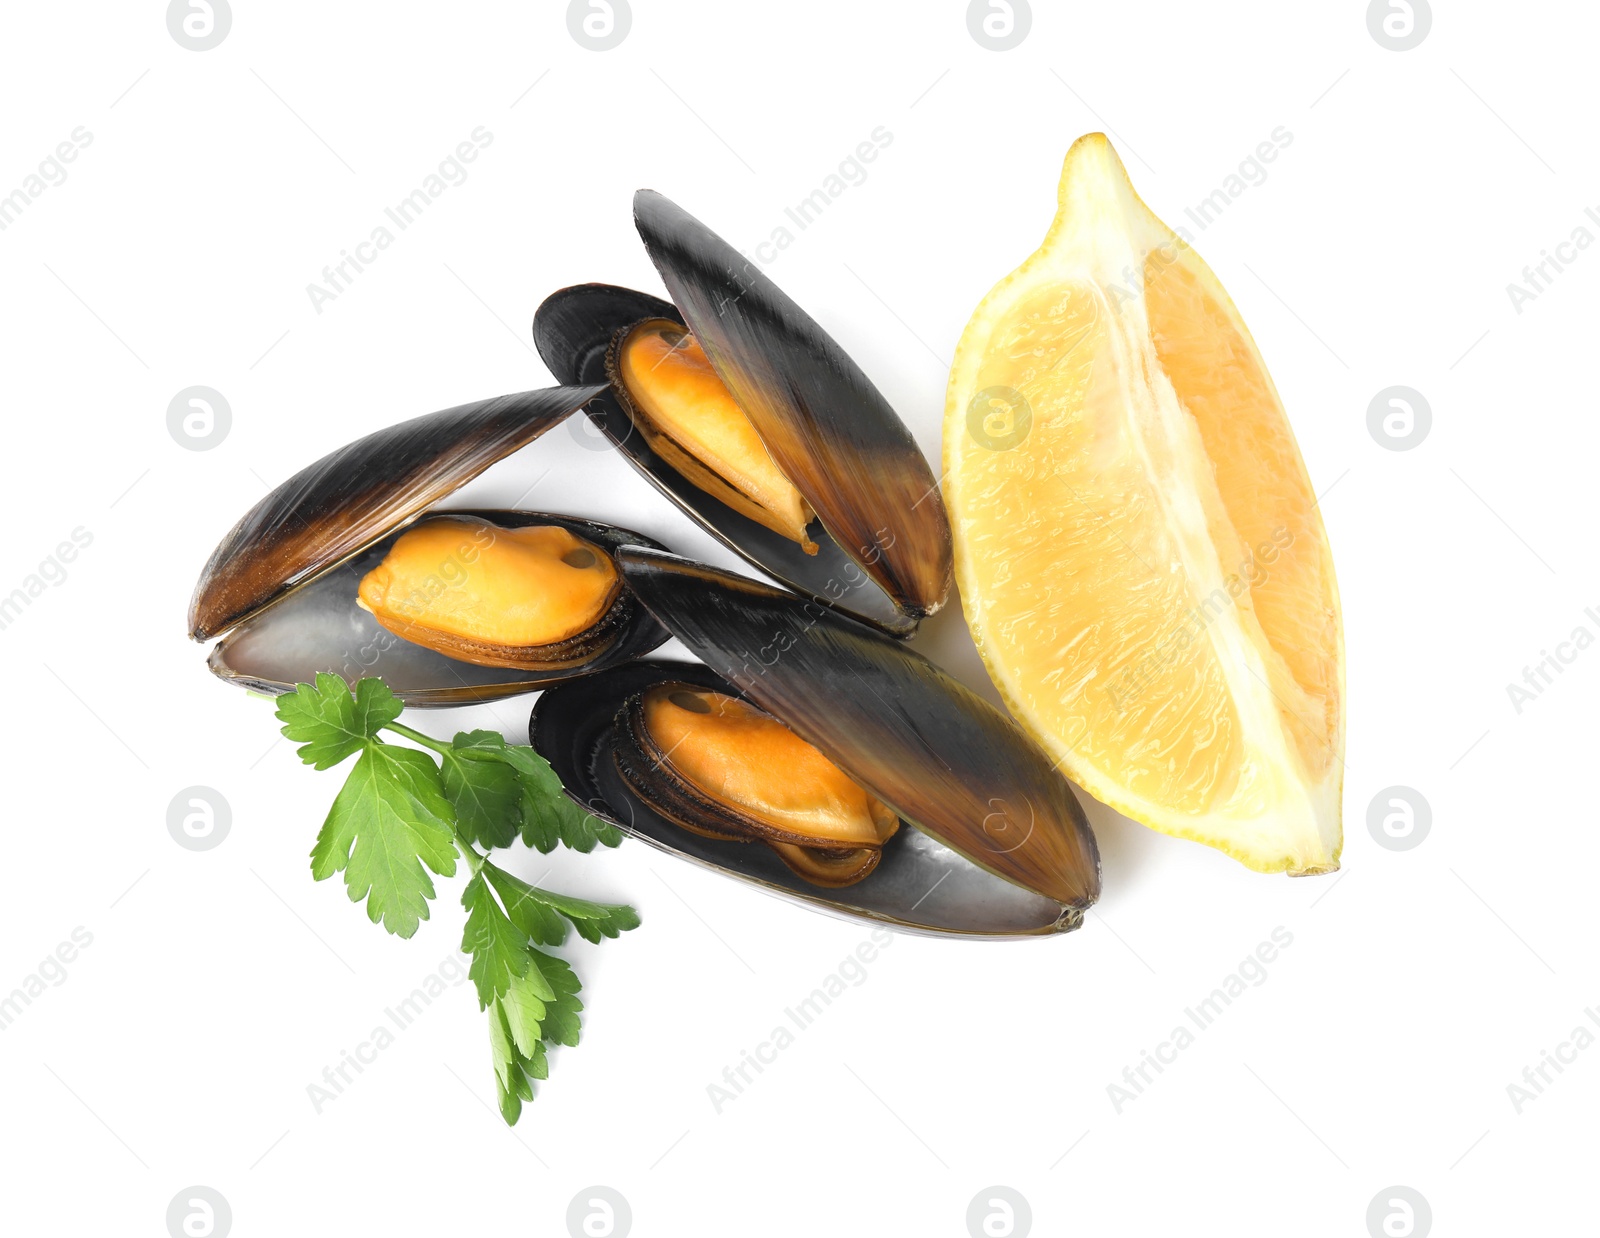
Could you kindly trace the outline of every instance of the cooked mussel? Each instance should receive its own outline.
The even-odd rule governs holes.
[[[615,396],[655,454],[699,488],[745,516],[799,544],[807,554],[816,555],[818,547],[806,532],[815,515],[807,501],[776,465],[752,423],[717,376],[698,340],[681,324],[671,319],[654,317],[617,334],[605,360]]]
[[[740,697],[682,682],[664,681],[629,698],[616,721],[617,743],[613,755],[619,771],[633,792],[674,823],[704,837],[740,842],[761,841],[771,846],[790,869],[816,886],[843,887],[861,880],[877,867],[885,844],[899,828],[899,816],[849,778],[837,765],[775,718]]]
[[[636,662],[545,691],[533,710],[529,736],[577,803],[655,846],[821,909],[929,932],[992,936],[1030,935],[1075,929],[1100,890],[1096,843],[1071,789],[1045,755],[1010,719],[927,660],[880,630],[791,593],[645,548],[619,550],[616,562],[637,599],[706,665]],[[704,699],[732,698],[773,719],[838,770],[843,779],[912,828],[888,829],[886,820],[861,801],[817,848],[766,821],[750,824],[747,802],[787,796],[807,805],[815,796],[804,777],[776,797],[764,779],[759,793],[731,794],[714,758],[695,779],[685,779],[665,718],[657,734],[641,740],[638,729],[646,702],[682,692],[686,684]],[[872,870],[852,872],[865,864],[874,828],[883,830]],[[756,758],[750,766],[784,778],[790,769]],[[648,764],[664,753],[676,779]],[[729,845],[754,834],[768,846]],[[730,826],[728,807],[738,799],[736,826]]]
[[[407,640],[475,665],[543,671],[565,669],[591,662],[626,628],[633,604],[607,551],[561,525],[540,523],[506,528],[474,516],[442,515],[419,520],[396,540],[380,563],[361,577],[356,601],[386,629]]]
[[[191,635],[198,641],[226,632],[208,659],[218,676],[257,690],[282,693],[326,670],[350,679],[379,674],[408,705],[449,705],[496,699],[642,655],[666,640],[665,630],[633,602],[613,563],[619,545],[657,543],[631,530],[545,513],[471,510],[415,522],[424,510],[565,418],[603,388],[582,386],[523,393],[454,408],[387,427],[331,453],[280,485],[253,508],[215,549],[198,583],[190,611]]]
[[[732,549],[785,584],[900,636],[945,603],[951,581],[951,535],[936,480],[906,427],[864,373],[814,320],[721,238],[660,194],[641,190],[634,199],[635,223],[675,303],[623,288],[588,284],[559,291],[540,306],[533,329],[545,363],[564,381],[610,381],[612,391],[588,405],[585,412],[641,472]],[[695,422],[722,430],[725,440],[710,444],[692,431]],[[729,473],[760,476],[755,494]]]
[[[523,528],[560,529],[613,564],[618,547],[625,545],[660,545],[637,531],[551,513],[474,509],[434,514],[386,534],[353,557],[298,588],[237,627],[213,648],[208,664],[219,677],[262,692],[281,693],[323,669],[353,680],[378,675],[409,705],[427,707],[466,704],[535,691],[548,684],[600,670],[646,654],[668,638],[665,631],[620,582],[618,598],[606,612],[621,615],[609,642],[597,641],[590,657],[560,665],[492,665],[466,660],[431,636],[425,642],[380,622],[379,617],[360,602],[361,583],[383,564],[410,531],[437,520],[462,521],[468,529],[485,524],[506,532]],[[463,559],[476,545],[469,534],[452,538],[439,558],[439,582],[421,582],[422,595],[445,588],[445,574],[457,575],[450,558]]]

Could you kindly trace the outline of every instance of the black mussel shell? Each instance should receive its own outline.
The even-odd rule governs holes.
[[[805,496],[832,537],[912,618],[929,615],[944,604],[952,582],[952,536],[936,479],[906,426],[860,368],[820,325],[749,260],[688,212],[654,190],[639,190],[634,199],[635,224],[673,300],[730,392],[752,421],[778,467]]]
[[[296,683],[311,682],[319,671],[337,673],[351,683],[365,676],[379,676],[406,705],[426,707],[468,704],[536,691],[547,685],[594,673],[644,655],[668,640],[668,632],[634,599],[626,597],[619,634],[594,659],[579,666],[545,671],[489,667],[461,661],[404,639],[380,625],[374,616],[356,603],[360,579],[382,560],[409,522],[235,627],[212,651],[208,664],[219,677],[257,691],[274,694],[291,691]],[[661,545],[633,530],[551,513],[475,509],[427,512],[427,516],[457,515],[482,519],[505,528],[555,524],[614,555],[622,545]]]
[[[1011,719],[924,657],[867,625],[778,589],[657,551],[625,547],[616,560],[636,596],[687,648],[752,701],[786,724],[908,821],[981,867],[1070,908],[1084,910],[1098,898],[1100,884],[1097,845],[1072,789],[1041,749]]]
[[[360,550],[544,433],[598,394],[595,387],[560,387],[503,396],[424,415],[384,428],[332,452],[285,481],[254,506],[221,541],[204,567],[189,608],[191,638],[201,642],[229,629]]]
[[[900,609],[858,562],[814,522],[811,531],[818,545],[818,554],[808,555],[794,542],[729,507],[678,473],[649,447],[610,389],[584,408],[590,420],[618,447],[630,464],[695,521],[752,564],[801,593],[837,607],[902,637],[911,634],[918,619]],[[617,335],[644,319],[667,318],[682,323],[683,317],[672,304],[645,293],[601,283],[564,288],[548,297],[537,312],[532,333],[542,358],[559,381],[571,383],[606,382],[606,352]]]
[[[647,660],[634,662],[546,690],[535,705],[530,722],[530,742],[558,774],[570,798],[588,811],[658,849],[734,877],[766,891],[831,914],[930,934],[1004,938],[1050,934],[1078,927],[1083,913],[977,867],[929,834],[902,827],[884,846],[881,862],[869,876],[847,888],[827,889],[811,884],[790,871],[768,846],[703,838],[664,819],[630,788],[615,765],[616,717],[626,700],[660,680],[680,681],[735,695],[739,690],[704,665]]]

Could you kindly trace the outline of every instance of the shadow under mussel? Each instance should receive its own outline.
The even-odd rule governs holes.
[[[649,652],[668,634],[633,598],[614,562],[620,545],[659,545],[636,531],[557,514],[499,510],[429,511],[430,506],[576,410],[596,389],[580,387],[531,392],[453,409],[390,426],[332,453],[285,482],[246,515],[213,554],[196,589],[189,619],[195,640],[226,632],[207,660],[218,677],[260,691],[280,694],[327,671],[351,681],[377,675],[408,705],[441,707],[502,698],[603,669]]]
[[[563,382],[608,383],[608,391],[585,406],[588,417],[637,469],[686,513],[749,562],[801,593],[903,637],[946,602],[951,580],[951,535],[937,482],[907,428],[860,368],[812,318],[722,238],[659,193],[641,189],[634,201],[635,224],[673,300],[600,283],[558,290],[541,305],[534,320],[534,340],[551,371]]]
[[[1011,720],[919,654],[875,628],[783,591],[645,547],[619,550],[618,562],[635,595],[702,663],[638,661],[545,691],[530,719],[530,743],[551,763],[573,801],[653,846],[781,896],[835,914],[927,933],[987,937],[1037,936],[1075,929],[1100,892],[1096,843],[1072,791],[1047,758]],[[867,797],[851,828],[869,833],[821,839],[797,848],[793,835],[776,848],[767,828],[747,828],[751,811],[772,821],[760,799],[770,788],[780,810],[805,797],[813,762],[769,760],[776,748],[755,753],[725,781],[703,774],[722,765],[681,759],[671,744],[690,732],[681,728],[641,744],[638,729],[643,704],[679,695],[686,710],[729,697],[791,732]]]

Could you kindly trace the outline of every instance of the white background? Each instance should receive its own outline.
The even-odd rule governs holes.
[[[965,1234],[969,1200],[996,1183],[1028,1198],[1035,1232],[1362,1235],[1373,1196],[1398,1183],[1427,1197],[1436,1234],[1564,1233],[1589,1204],[1600,1050],[1586,1051],[1518,1114],[1506,1089],[1600,1004],[1593,927],[1596,650],[1518,714],[1505,688],[1600,605],[1593,555],[1595,249],[1517,314],[1505,287],[1598,207],[1590,6],[1441,5],[1421,46],[1394,53],[1369,36],[1363,3],[1036,4],[1031,35],[1012,52],[986,51],[968,34],[963,4],[636,2],[629,38],[597,54],[568,36],[564,4],[236,4],[232,32],[214,51],[185,51],[168,35],[160,2],[8,6],[0,49],[0,194],[10,192],[79,125],[94,141],[0,238],[7,507],[0,592],[9,592],[80,525],[93,544],[5,631],[8,876],[0,909],[0,993],[11,990],[80,925],[94,941],[0,1038],[0,1145],[7,1233],[161,1234],[175,1192],[202,1183],[227,1197],[236,1234],[562,1234],[573,1195],[600,1183],[627,1196],[636,1234]],[[1104,857],[1105,897],[1078,934],[994,945],[898,937],[852,988],[719,1115],[706,1090],[867,936],[866,928],[808,913],[643,849],[554,857],[549,885],[637,904],[645,926],[618,941],[568,950],[586,983],[587,1023],[513,1133],[495,1115],[484,1020],[468,987],[452,990],[318,1116],[305,1088],[456,949],[461,913],[450,881],[416,939],[393,940],[307,868],[307,851],[340,777],[301,767],[264,703],[213,680],[184,631],[184,607],[205,554],[264,491],[327,450],[402,416],[549,382],[526,327],[547,292],[590,279],[660,289],[630,223],[631,192],[651,185],[752,250],[879,125],[893,144],[767,271],[850,349],[936,458],[946,365],[973,305],[1044,235],[1063,152],[1081,132],[1109,129],[1146,201],[1175,224],[1280,125],[1294,141],[1195,243],[1241,306],[1283,392],[1325,514],[1339,570],[1350,658],[1345,872],[1325,879],[1268,877],[1090,806]],[[713,562],[731,562],[622,464],[559,429],[470,488],[471,501],[509,503],[549,469],[526,504],[628,524]],[[305,289],[480,125],[494,140],[456,186],[319,315]],[[1267,975],[1119,1114],[1106,1090],[1279,925],[1294,935]],[[1420,448],[1393,453],[1367,433],[1368,401],[1394,383],[1425,394],[1434,424]],[[194,383],[225,394],[234,426],[214,450],[186,451],[166,431],[167,402]],[[232,833],[211,852],[182,850],[165,828],[169,800],[200,783],[232,805]],[[1432,804],[1433,831],[1414,851],[1381,849],[1367,830],[1368,802],[1400,783]],[[974,684],[983,676],[953,607],[917,643]],[[524,735],[522,701],[419,721],[438,732],[485,723]],[[531,879],[550,866],[530,852],[510,862]]]

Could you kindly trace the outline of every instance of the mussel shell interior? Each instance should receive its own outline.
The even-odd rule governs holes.
[[[790,871],[769,848],[755,843],[722,842],[700,837],[657,815],[622,779],[611,756],[616,715],[627,698],[662,680],[679,680],[735,695],[738,690],[701,664],[638,661],[546,690],[535,705],[530,724],[530,743],[555,769],[570,797],[591,812],[658,849],[717,870],[772,893],[829,913],[931,934],[988,937],[1033,936],[1076,928],[1083,914],[976,867],[945,845],[905,823],[886,845],[878,869],[855,885],[831,890],[812,885]]]
[[[642,607],[634,605],[626,628],[604,652],[581,667],[541,672],[481,666],[461,661],[405,640],[386,629],[355,601],[359,582],[409,527],[409,523],[240,624],[213,649],[208,665],[219,677],[265,693],[280,694],[326,670],[339,674],[352,683],[365,676],[378,676],[408,705],[425,707],[468,704],[535,691],[548,684],[595,672],[647,653],[665,641],[669,635]],[[556,524],[611,553],[623,545],[661,545],[643,534],[609,525],[550,513],[485,510],[456,510],[424,514],[474,516],[506,528]]]
[[[635,468],[700,525],[754,565],[802,593],[857,616],[897,636],[909,636],[917,626],[817,522],[809,529],[819,548],[816,555],[807,555],[795,542],[737,512],[691,482],[653,452],[609,389],[584,407],[592,423],[613,442]],[[534,335],[540,354],[559,382],[606,383],[605,353],[615,335],[645,318],[666,318],[682,323],[682,314],[669,302],[639,291],[592,283],[564,289],[547,298],[535,316]]]

